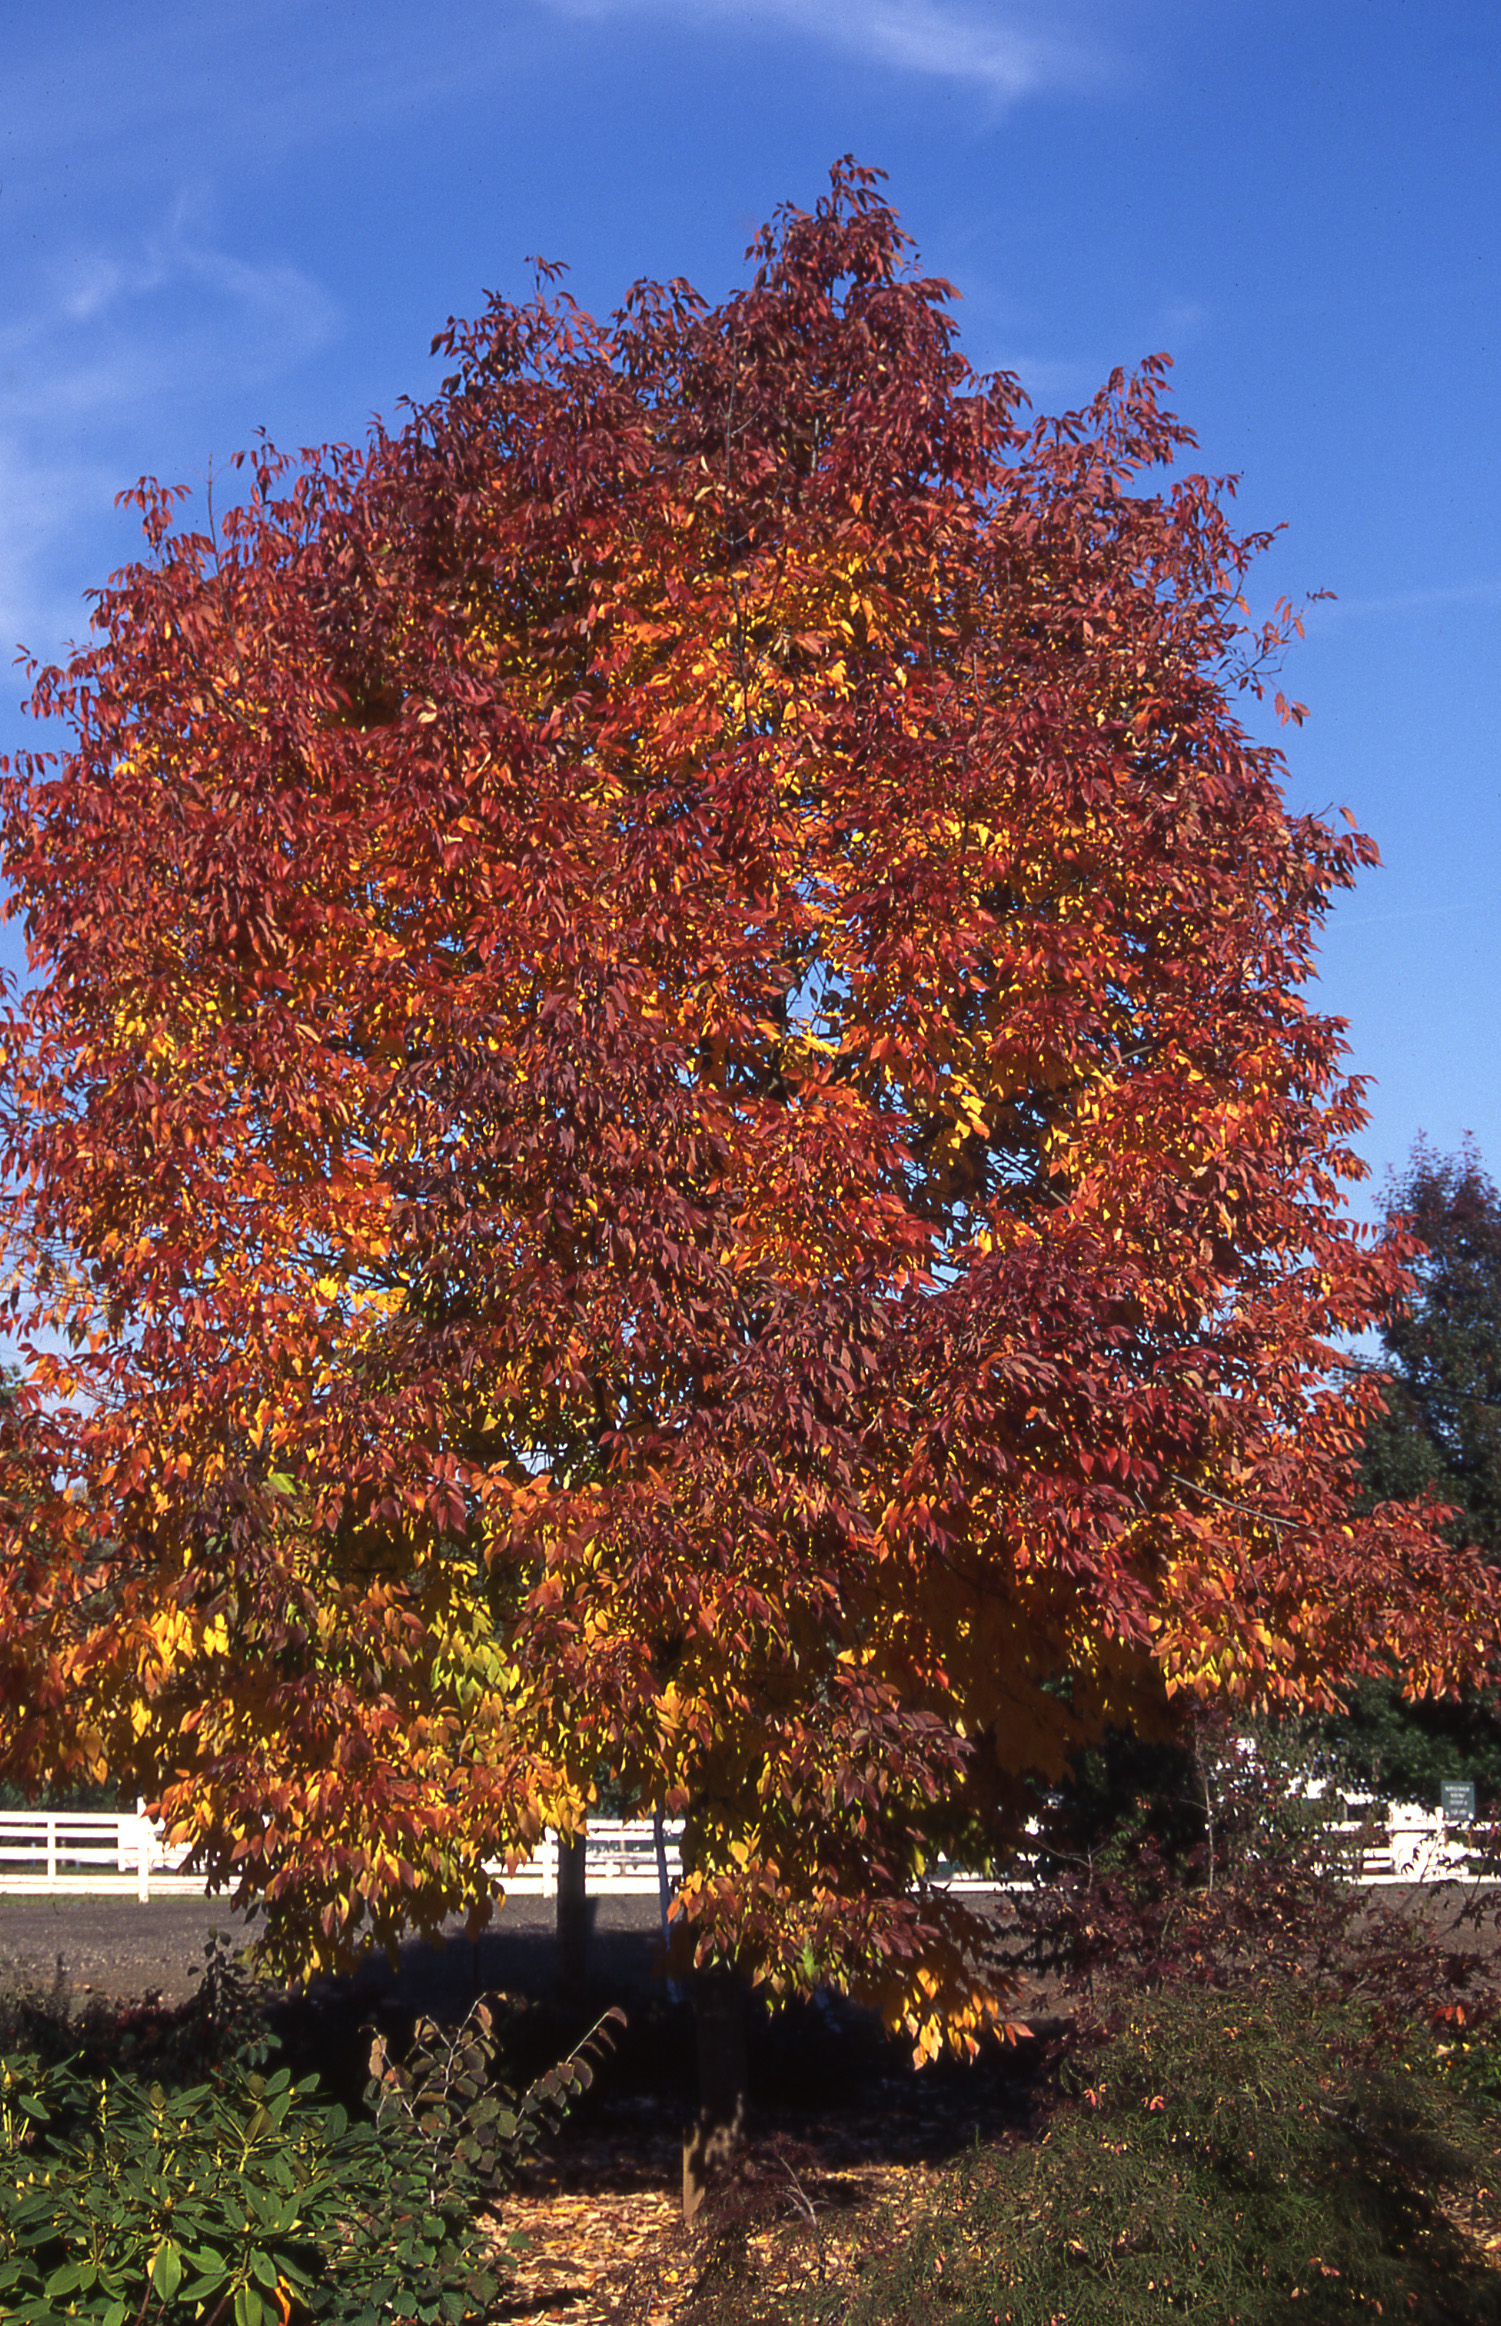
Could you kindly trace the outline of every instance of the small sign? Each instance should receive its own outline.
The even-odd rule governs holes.
[[[1465,1824],[1474,1822],[1476,1810],[1476,1789],[1473,1782],[1461,1781],[1444,1781],[1441,1785],[1441,1813],[1445,1824]]]

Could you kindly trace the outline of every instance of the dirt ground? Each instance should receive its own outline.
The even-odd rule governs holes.
[[[222,1901],[200,1896],[157,1896],[144,1906],[124,1896],[29,1896],[0,1895],[0,1987],[49,1986],[60,1967],[76,1995],[96,1994],[127,2001],[156,1991],[167,2001],[186,1999],[201,1972],[204,1943],[214,1931],[228,1931],[239,1947],[251,1942],[255,1930]],[[491,1988],[541,1998],[553,1993],[555,1909],[551,1901],[527,1898],[510,1901],[474,1948],[455,1922],[446,1948],[406,1947],[398,1978],[381,1957],[365,1966],[356,1983],[370,1995],[396,1994],[440,2013]],[[592,1899],[590,1983],[602,1992],[650,1984],[657,1953],[658,1911],[654,1898]],[[1371,1895],[1407,1914],[1433,1913],[1452,1924],[1467,1892],[1393,1888]],[[1465,1944],[1501,1953],[1501,1895],[1501,1888],[1482,1899],[1482,1920],[1466,1925]]]
[[[0,1983],[7,1987],[49,1987],[60,1972],[76,1998],[97,1994],[130,2001],[157,1990],[169,2002],[187,1998],[202,1969],[204,1944],[213,1931],[228,1930],[243,1943],[245,1926],[222,1902],[199,1897],[159,1898],[144,1906],[121,1896],[0,1896]]]

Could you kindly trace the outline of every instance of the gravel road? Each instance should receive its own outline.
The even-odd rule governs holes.
[[[60,1968],[76,2004],[96,1996],[125,2001],[155,1992],[170,2003],[191,1994],[202,1966],[204,1943],[213,1930],[227,1930],[241,1947],[254,1935],[224,1901],[198,1896],[159,1896],[143,1907],[127,1896],[33,1896],[0,1896],[0,1989],[49,1987]],[[408,1942],[396,1973],[381,1955],[366,1961],[353,1982],[356,1994],[460,2016],[476,1994],[494,1988],[543,2000],[556,1992],[555,1905],[549,1900],[518,1898],[509,1903],[474,1947],[456,1922],[442,1948]],[[588,1971],[590,1990],[621,1999],[652,1984],[659,1950],[657,1904],[653,1898],[593,1898]],[[1457,1913],[1462,1893],[1385,1892],[1381,1902],[1419,1916],[1435,1909],[1445,1923]],[[1454,1931],[1454,1944],[1487,1952],[1501,1952],[1501,1893],[1494,1895],[1481,1926]]]
[[[154,1991],[169,2001],[186,1998],[196,1984],[206,1940],[215,1930],[226,1930],[241,1947],[254,1935],[224,1901],[198,1896],[157,1897],[144,1906],[125,1896],[0,1896],[0,1987],[49,1987],[60,1969],[76,2001],[95,1995],[134,2000]],[[361,1992],[397,1994],[430,2007],[438,1999],[464,1998],[494,1987],[541,1997],[551,1990],[555,1976],[555,1907],[551,1900],[515,1899],[474,1947],[455,1922],[445,1947],[406,1946],[399,1975],[380,1956],[362,1966],[355,1983]],[[590,1977],[634,1986],[651,1977],[657,1943],[658,1909],[652,1898],[593,1899]]]

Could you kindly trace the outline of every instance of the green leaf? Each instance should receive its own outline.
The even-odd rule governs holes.
[[[183,2277],[183,2264],[181,2252],[175,2243],[168,2241],[158,2250],[151,2267],[151,2283],[163,2303],[170,2303],[177,2291]]]

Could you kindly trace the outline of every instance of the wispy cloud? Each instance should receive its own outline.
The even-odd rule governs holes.
[[[1458,608],[1501,605],[1501,579],[1485,579],[1367,596],[1339,596],[1312,606],[1306,618],[1309,628],[1354,619]]]
[[[1473,900],[1466,902],[1406,909],[1386,913],[1347,917],[1337,909],[1331,925],[1342,935],[1357,930],[1413,921],[1448,918],[1481,912],[1490,913],[1494,910],[1492,900]]]
[[[598,23],[654,18],[705,33],[720,29],[822,45],[892,71],[959,83],[1002,105],[1051,89],[1117,87],[1132,77],[1122,37],[1132,12],[1116,0],[446,0],[413,40],[411,13],[388,0],[335,0],[313,12],[300,0],[222,0],[210,19],[187,0],[159,0],[146,38],[127,12],[100,18],[88,40],[62,43],[47,32],[44,10],[27,38],[12,42],[0,102],[7,203],[55,199],[55,184],[42,165],[66,165],[72,183],[134,181],[232,155],[264,166],[350,131],[398,125],[509,86],[519,68],[547,65],[558,19]]]
[[[162,227],[134,245],[81,247],[53,261],[47,291],[30,310],[0,332],[0,416],[12,423],[29,420],[54,425],[108,416],[166,393],[178,398],[213,389],[229,377],[252,383],[279,375],[328,342],[338,325],[338,311],[323,289],[296,268],[275,262],[255,264],[218,248],[194,226],[193,204],[184,197]]]
[[[164,419],[179,428],[189,460],[197,416],[230,388],[257,387],[284,374],[326,345],[340,326],[339,310],[307,274],[277,260],[254,262],[220,246],[204,223],[200,206],[184,197],[152,231],[132,239],[77,244],[47,261],[28,301],[0,330],[0,685],[12,642],[21,637],[45,655],[85,626],[75,566],[67,589],[60,578],[80,533],[113,527],[113,492],[141,466],[140,447],[158,439]]]
[[[812,39],[901,71],[967,83],[1006,104],[1049,87],[1076,86],[1102,78],[1108,66],[1096,43],[1066,30],[1065,12],[1058,7],[977,5],[971,0],[543,0],[557,13],[596,20],[633,16],[671,17],[698,30],[724,25]]]
[[[275,168],[289,153],[438,109],[501,75],[517,48],[519,28],[536,14],[530,0],[451,0],[413,40],[411,13],[384,0],[340,0],[313,12],[300,0],[224,0],[208,14],[193,0],[158,0],[147,27],[127,11],[101,12],[88,39],[50,33],[46,10],[8,49],[0,107],[7,206],[57,202],[56,168],[65,165],[71,187],[159,182],[187,169],[255,157],[259,166]]]

